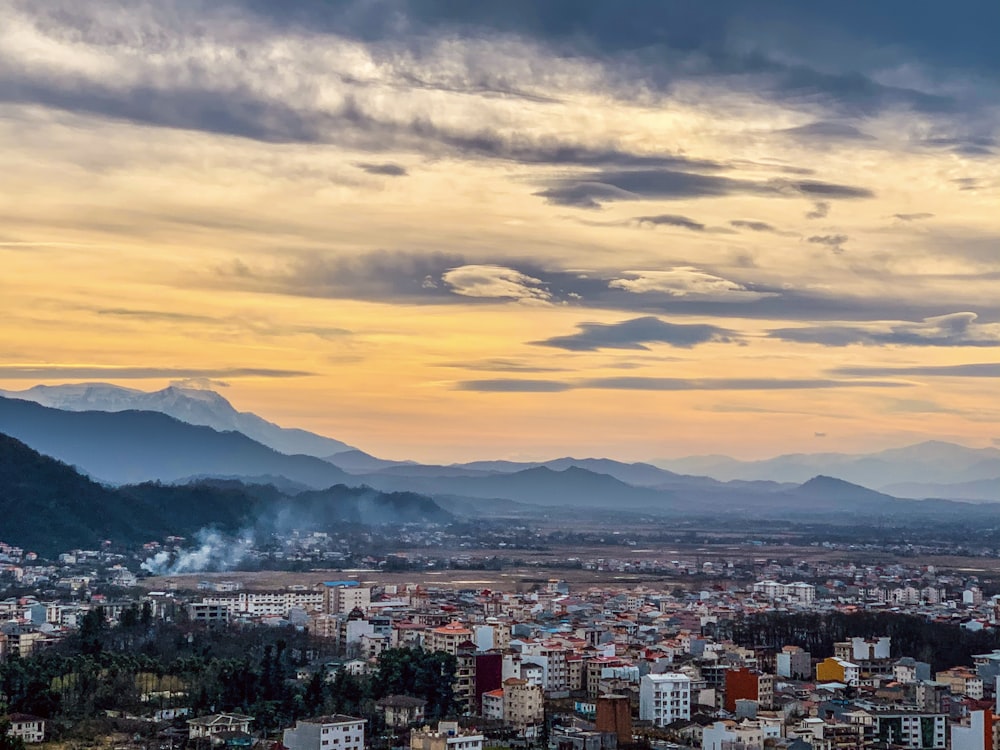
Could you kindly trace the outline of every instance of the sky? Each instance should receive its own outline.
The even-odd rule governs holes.
[[[217,389],[242,410],[335,437],[381,456],[429,461],[595,455],[634,460],[707,453],[753,458],[787,452],[868,451],[935,438],[982,446],[1000,443],[1000,8],[996,0],[840,0],[501,0],[155,0],[0,0],[0,389],[96,380],[149,390],[176,383]]]

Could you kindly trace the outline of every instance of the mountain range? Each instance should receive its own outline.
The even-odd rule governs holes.
[[[189,424],[206,426],[218,431],[236,431],[279,452],[287,454],[300,454],[320,457],[352,451],[352,447],[340,441],[299,429],[283,428],[249,412],[239,412],[220,394],[211,390],[171,386],[158,391],[148,392],[102,383],[85,383],[53,386],[40,385],[21,391],[0,391],[0,397],[32,401],[41,405],[66,411],[103,411],[107,412],[146,411],[162,413]]]
[[[13,438],[0,433],[0,512],[3,518],[0,540],[47,555],[75,548],[93,548],[106,539],[132,546],[173,535],[191,538],[207,527],[228,534],[272,534],[296,529],[331,530],[345,523],[376,524],[446,522],[453,517],[431,499],[412,493],[382,493],[365,487],[353,488],[342,485],[288,495],[269,485],[253,485],[236,481],[210,480],[178,486],[150,482],[113,488],[98,484],[64,463],[44,455]]]
[[[907,497],[947,497],[951,498],[1000,501],[1000,449],[990,447],[977,449],[941,441],[927,441],[913,445],[869,454],[820,453],[816,454],[790,454],[757,461],[741,461],[725,456],[712,455],[658,460],[654,462],[659,467],[676,472],[702,474],[721,480],[763,480],[800,483],[819,473],[835,476],[846,481],[888,492],[900,492]]]
[[[986,502],[1000,500],[1000,449],[974,449],[937,440],[868,455],[836,454],[792,454],[761,461],[741,461],[723,456],[699,456],[633,464],[604,458],[559,458],[542,462],[480,461],[442,466],[380,459],[339,440],[278,426],[250,412],[240,412],[215,391],[174,386],[150,393],[101,383],[78,385],[38,386],[0,398],[0,429],[44,453],[75,466],[98,481],[119,484],[149,481],[181,482],[194,478],[228,478],[273,484],[290,493],[334,485],[367,486],[384,492],[415,491],[442,498],[502,499],[531,506],[605,507],[610,503],[667,513],[716,508],[791,508],[797,489],[819,475],[879,491],[884,498],[940,498]],[[815,503],[799,496],[800,511]]]

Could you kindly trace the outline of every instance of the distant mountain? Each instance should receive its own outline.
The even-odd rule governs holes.
[[[65,464],[40,453],[8,435],[0,434],[0,540],[49,556],[75,548],[95,548],[105,539],[124,545],[136,545],[174,535],[190,538],[206,527],[222,531],[267,534],[295,529],[329,530],[344,522],[365,524],[402,523],[444,523],[453,517],[430,498],[410,493],[385,494],[366,487],[350,488],[343,485],[287,496],[271,485],[248,485],[232,480],[214,480],[184,485],[167,485],[150,482],[113,489],[97,484]]]
[[[940,441],[929,441],[902,448],[887,450],[872,454],[847,454],[829,453],[784,455],[760,461],[741,461],[724,456],[697,456],[685,458],[657,460],[655,464],[675,472],[701,474],[721,480],[766,480],[801,483],[818,474],[828,475],[856,484],[877,489],[888,488],[900,483],[950,484],[1000,478],[1000,450],[993,448],[976,449]]]
[[[353,449],[322,457],[327,461],[351,473],[365,473],[396,466],[403,466],[414,465],[409,461],[395,461],[378,458],[357,449]]]
[[[458,468],[495,473],[512,473],[533,468],[544,467],[557,471],[563,471],[571,467],[581,468],[595,473],[608,475],[634,486],[655,487],[678,478],[678,474],[646,463],[628,463],[602,458],[577,458],[565,457],[541,462],[481,461],[454,465]]]
[[[884,490],[898,497],[911,498],[944,498],[954,500],[981,502],[993,502],[1000,503],[1000,477],[995,478],[948,484],[936,483],[903,482],[887,485]]]
[[[410,492],[382,493],[367,487],[349,487],[339,485],[325,490],[305,492],[285,501],[279,509],[279,518],[282,525],[294,528],[326,528],[338,523],[357,523],[366,525],[448,523],[455,517],[429,497]]]
[[[0,434],[0,517],[4,518],[0,532],[0,540],[46,555],[72,548],[93,548],[109,537],[134,538],[150,520],[151,509],[143,503],[136,503],[82,476],[69,466],[39,453],[12,437]]]
[[[669,511],[672,498],[668,492],[629,485],[613,477],[573,466],[559,471],[542,466],[511,473],[484,474],[469,476],[400,476],[390,472],[364,475],[364,482],[383,491],[409,489],[434,496],[439,494],[475,498],[503,498],[526,504],[545,506],[649,508]]]
[[[161,413],[138,411],[107,412],[93,411],[70,412],[49,408],[30,401],[0,398],[0,431],[19,439],[38,451],[74,466],[99,481],[122,484],[156,480],[171,482],[197,475],[246,476],[277,475],[313,488],[323,488],[338,484],[361,484],[350,475],[321,459],[304,455],[284,455],[238,432],[220,432],[208,427],[191,425]]]
[[[222,396],[215,391],[171,386],[159,391],[148,392],[101,383],[86,383],[51,386],[39,385],[23,391],[0,391],[0,397],[33,401],[42,405],[66,411],[151,411],[166,414],[189,424],[207,426],[219,431],[237,431],[279,452],[291,455],[300,454],[320,457],[351,450],[351,446],[339,441],[299,429],[282,428],[250,412],[239,412]]]

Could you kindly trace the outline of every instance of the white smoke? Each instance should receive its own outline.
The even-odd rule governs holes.
[[[195,547],[176,551],[161,551],[148,558],[141,564],[141,568],[155,575],[176,575],[180,574],[230,570],[237,566],[245,557],[252,545],[252,540],[243,533],[235,538],[225,536],[214,530],[203,529],[195,534]]]

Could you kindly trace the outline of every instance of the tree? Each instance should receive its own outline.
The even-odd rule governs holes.
[[[10,735],[9,732],[11,725],[9,719],[0,719],[0,750],[25,750],[25,746],[24,742],[21,738]]]

